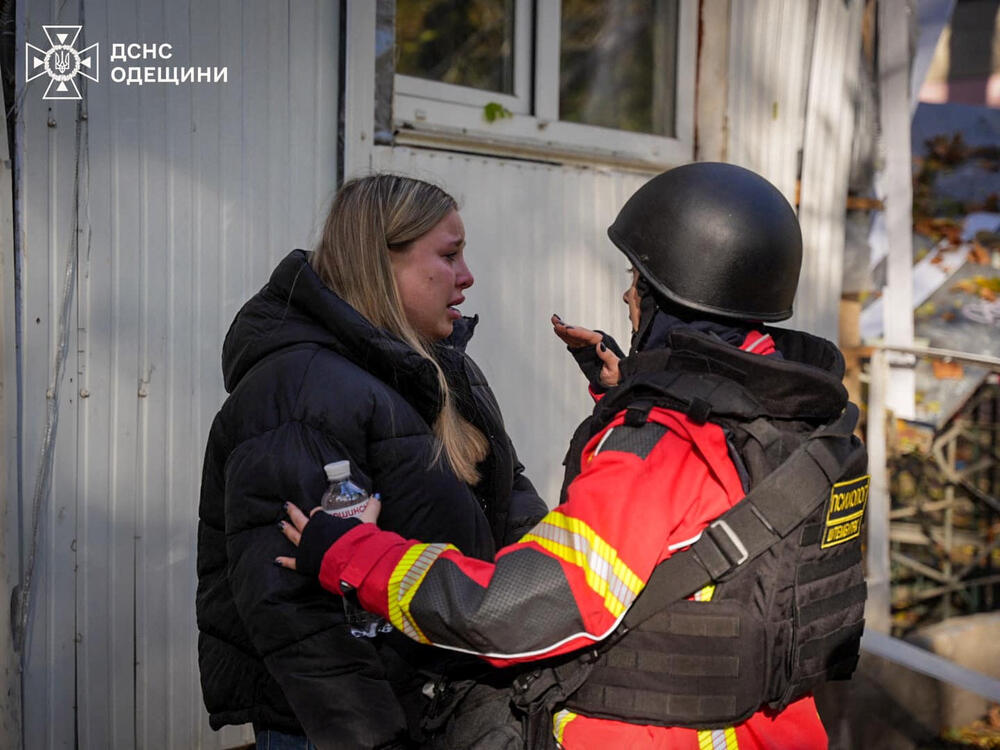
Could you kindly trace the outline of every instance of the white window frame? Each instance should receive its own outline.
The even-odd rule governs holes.
[[[533,15],[528,0],[518,0],[515,12],[515,97],[398,75],[394,76],[393,119],[398,144],[447,146],[489,153],[514,154],[586,163],[600,162],[645,168],[667,167],[692,160],[693,148],[698,0],[679,0],[675,100],[675,137],[665,137],[558,120],[559,45],[544,42],[560,37],[560,0],[540,0]],[[483,118],[483,108],[489,101],[501,104],[512,114],[489,123]],[[534,59],[534,102],[530,101],[521,75],[527,75],[532,55]],[[536,25],[535,50],[530,50],[531,22]]]

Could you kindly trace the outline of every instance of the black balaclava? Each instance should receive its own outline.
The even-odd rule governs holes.
[[[640,319],[638,328],[632,336],[629,354],[667,346],[671,331],[683,327],[706,333],[728,344],[739,347],[750,331],[762,327],[759,323],[719,318],[681,306],[655,292],[645,279],[640,275],[636,287],[640,302]],[[781,356],[776,351],[774,356]]]

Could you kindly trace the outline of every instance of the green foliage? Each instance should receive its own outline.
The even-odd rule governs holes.
[[[491,101],[486,104],[483,109],[483,117],[488,123],[492,123],[498,120],[514,117],[511,111],[499,103]]]

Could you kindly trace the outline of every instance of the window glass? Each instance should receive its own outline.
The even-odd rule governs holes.
[[[507,94],[514,94],[514,0],[396,0],[396,73],[437,81]]]
[[[676,46],[678,16],[676,0],[562,0],[561,13],[559,119],[621,130],[674,137]]]

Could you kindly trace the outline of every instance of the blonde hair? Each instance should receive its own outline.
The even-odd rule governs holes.
[[[432,462],[437,462],[443,454],[456,475],[471,486],[481,479],[476,465],[488,454],[489,445],[484,435],[458,413],[442,369],[432,354],[432,342],[419,334],[406,318],[392,270],[390,252],[407,252],[410,243],[427,233],[457,206],[456,201],[439,187],[420,180],[392,174],[377,174],[347,181],[337,193],[326,220],[319,243],[310,263],[323,282],[370,322],[400,339],[435,366],[443,405],[433,426],[437,444]]]

